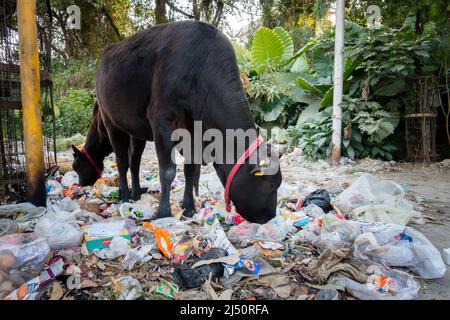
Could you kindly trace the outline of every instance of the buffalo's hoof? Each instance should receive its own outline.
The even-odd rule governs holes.
[[[141,192],[132,192],[131,197],[131,198],[133,201],[137,201],[141,199]]]
[[[195,209],[191,208],[187,208],[183,209],[183,215],[186,217],[191,217],[189,218],[193,217],[193,216],[196,212],[195,213]]]
[[[171,216],[171,211],[169,210],[164,210],[158,209],[158,210],[154,217],[155,221],[157,219],[171,217],[172,215]]]

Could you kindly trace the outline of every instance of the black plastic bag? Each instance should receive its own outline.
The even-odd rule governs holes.
[[[303,202],[302,207],[306,207],[311,204],[313,204],[321,208],[326,213],[327,213],[332,210],[333,210],[330,203],[331,199],[329,193],[324,189],[317,189],[306,197]]]
[[[193,269],[191,266],[197,262],[203,260],[208,260],[215,259],[223,257],[227,255],[225,250],[218,248],[214,248],[203,254],[201,257],[195,257],[189,260],[185,263],[175,266],[173,275],[176,282],[181,286],[187,288],[194,288],[202,286],[208,277],[209,279],[209,274],[213,274],[212,275],[211,279],[216,279],[223,275],[224,268],[221,263],[212,263],[207,265],[203,265]]]

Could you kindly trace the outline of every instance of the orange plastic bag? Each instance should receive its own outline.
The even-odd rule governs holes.
[[[156,239],[157,245],[160,250],[167,258],[171,258],[172,255],[173,245],[171,234],[166,230],[161,228],[155,227],[152,223],[148,222],[144,222],[143,227],[143,229],[146,229],[152,231]]]

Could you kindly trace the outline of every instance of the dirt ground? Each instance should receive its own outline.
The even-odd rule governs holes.
[[[323,160],[312,163],[305,161],[298,150],[282,158],[281,167],[284,182],[291,184],[303,183],[327,189],[344,189],[362,174],[367,172],[379,178],[392,180],[402,185],[406,193],[406,198],[414,204],[414,209],[421,212],[423,216],[423,224],[411,224],[411,226],[419,230],[440,250],[450,247],[450,167],[438,164],[425,165],[419,164],[387,162],[367,159],[333,167]],[[447,268],[446,274],[440,279],[426,281],[417,278],[421,284],[418,299],[450,299],[450,273]],[[142,159],[141,170],[149,170],[157,172],[157,161],[153,143],[148,143]],[[60,158],[67,159],[67,163],[60,163],[63,168],[68,166],[67,170],[71,170],[70,153],[63,153]],[[209,172],[213,169],[209,166],[202,168],[202,173]],[[114,156],[110,155],[109,159],[114,161]],[[177,170],[183,170],[180,165]]]
[[[410,185],[409,195],[413,199],[417,196],[419,200],[423,200],[422,205],[424,208],[423,215],[431,217],[426,224],[419,226],[413,225],[421,232],[440,250],[450,247],[450,175],[448,170],[438,170],[417,165],[406,165],[396,172],[380,173],[376,175],[380,177],[394,180],[398,182]],[[443,277],[439,279],[426,281],[420,280],[421,288],[418,299],[450,299],[450,273],[448,269]]]

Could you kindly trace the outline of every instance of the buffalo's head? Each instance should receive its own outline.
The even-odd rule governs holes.
[[[86,154],[73,145],[72,145],[74,161],[72,166],[74,171],[78,174],[79,178],[79,186],[91,186],[97,181],[98,177],[98,173],[96,169],[88,159]]]
[[[237,212],[250,222],[264,224],[276,216],[277,196],[277,190],[281,184],[282,180],[282,176],[279,164],[279,151],[270,153],[270,144],[264,146],[268,148],[268,157],[259,160],[257,165],[253,165],[249,164],[241,166],[238,172],[234,178],[230,190],[230,198],[236,208]]]

